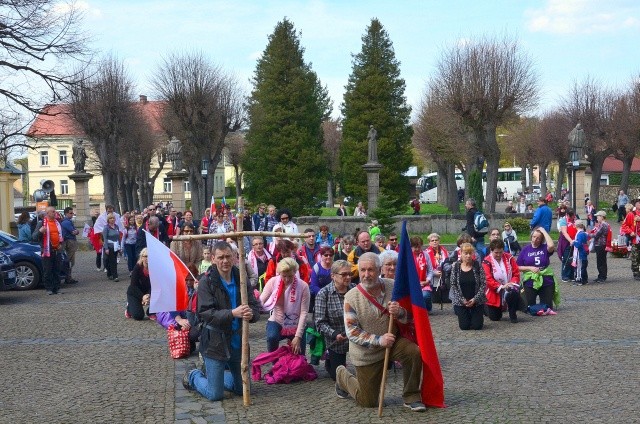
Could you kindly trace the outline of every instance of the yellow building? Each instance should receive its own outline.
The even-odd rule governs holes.
[[[69,104],[47,106],[46,111],[49,115],[39,115],[36,119],[27,133],[31,138],[31,145],[36,148],[28,150],[28,186],[32,192],[40,187],[41,181],[50,179],[55,185],[55,192],[61,205],[65,206],[72,201],[75,191],[74,182],[68,177],[75,172],[72,157],[72,151],[75,140],[86,140],[86,137],[70,113]],[[83,143],[88,157],[85,167],[86,171],[95,176],[89,181],[90,202],[95,205],[104,201],[104,184],[100,171],[96,166],[97,158],[92,145],[87,141]],[[154,202],[171,201],[172,181],[167,177],[167,173],[171,171],[170,163],[165,163],[162,173],[155,181],[154,188]],[[140,96],[140,108],[143,113],[151,118],[148,121],[156,124],[152,130],[162,133],[162,129],[157,125],[162,102],[156,101],[148,101],[146,96]],[[218,166],[213,175],[214,191],[213,195],[220,199],[224,194],[225,180],[225,173],[224,166]],[[155,156],[149,173],[153,175],[160,165]],[[188,180],[185,180],[185,199],[191,199]]]

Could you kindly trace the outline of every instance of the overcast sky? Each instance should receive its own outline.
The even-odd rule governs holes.
[[[100,52],[111,52],[124,60],[136,82],[140,93],[156,98],[148,83],[150,76],[167,53],[185,50],[201,50],[214,62],[236,74],[249,93],[251,88],[250,79],[255,69],[256,60],[262,53],[277,22],[287,16],[301,33],[301,43],[305,50],[305,61],[311,62],[323,85],[327,86],[334,105],[334,116],[338,116],[345,85],[351,70],[351,55],[361,50],[361,38],[372,17],[378,18],[386,29],[394,45],[397,59],[401,62],[401,75],[406,81],[406,95],[411,106],[416,109],[427,81],[433,72],[443,48],[480,37],[507,34],[517,37],[523,50],[533,58],[541,83],[541,104],[534,114],[553,109],[575,79],[582,80],[589,75],[613,87],[621,87],[640,74],[640,0],[607,0],[496,0],[486,1],[470,0],[320,1],[254,1],[82,0],[77,3],[85,12],[85,27],[93,35],[93,48]]]

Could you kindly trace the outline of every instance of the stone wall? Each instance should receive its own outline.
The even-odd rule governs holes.
[[[398,216],[395,217],[396,222],[395,227],[396,233],[400,233],[403,220],[407,220],[407,229],[410,234],[426,234],[434,232],[441,234],[458,234],[462,232],[462,228],[466,225],[465,215],[460,214],[454,215],[424,215],[416,216],[412,215]],[[304,232],[305,228],[311,228],[315,231],[318,232],[320,226],[324,224],[328,226],[331,233],[335,236],[347,234],[354,234],[358,228],[362,230],[367,229],[370,224],[370,219],[355,217],[320,217],[310,216],[308,217],[299,217],[294,219],[300,232]],[[514,217],[526,217],[522,214],[513,214],[495,213],[493,214],[487,214],[491,227],[495,227],[502,228],[502,224],[506,221]],[[551,229],[555,228],[555,217]]]
[[[599,191],[599,196],[600,200],[605,201],[611,204],[617,201],[618,193],[620,189],[620,186],[615,185],[601,185]],[[627,193],[630,199],[636,199],[640,198],[640,186],[629,186],[629,189]]]

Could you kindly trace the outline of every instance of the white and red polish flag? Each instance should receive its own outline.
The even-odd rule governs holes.
[[[186,277],[189,273],[187,266],[183,263],[179,257],[149,232],[145,231],[148,257],[148,266],[151,285],[151,293],[149,309],[150,313],[162,312],[183,311],[187,309],[188,305],[188,298],[186,282]]]

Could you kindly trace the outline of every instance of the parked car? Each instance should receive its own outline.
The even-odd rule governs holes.
[[[8,255],[0,252],[0,291],[3,291],[13,289],[16,285],[16,270],[15,266]]]
[[[41,245],[33,243],[18,242],[15,236],[0,230],[0,251],[8,256],[15,266],[16,278],[16,284],[14,288],[17,290],[26,290],[33,289],[41,285],[43,273],[41,253]],[[64,280],[70,266],[66,253],[61,255],[62,265],[59,267],[61,280]]]

